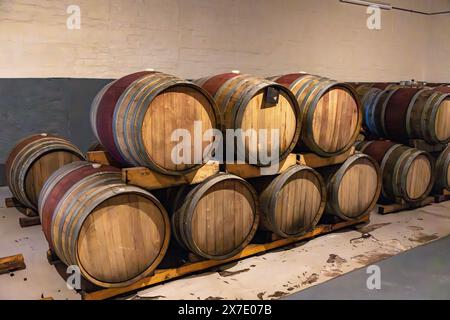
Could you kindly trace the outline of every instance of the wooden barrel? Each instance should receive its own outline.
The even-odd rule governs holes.
[[[211,139],[207,141],[202,139],[205,132],[218,127],[221,120],[217,107],[211,96],[203,89],[192,83],[164,73],[149,71],[144,71],[128,75],[105,86],[93,100],[91,110],[91,125],[98,140],[109,152],[114,159],[123,165],[142,166],[148,167],[160,173],[172,175],[181,175],[198,168],[210,158],[194,159],[196,145],[202,146],[203,155],[207,155],[212,150]],[[184,152],[193,156],[185,162],[180,159],[174,161],[172,156],[177,147],[185,148]],[[176,130],[190,133],[189,141],[172,141],[171,136]],[[177,135],[175,139],[181,139]],[[195,126],[200,123],[201,127]]]
[[[382,136],[381,125],[379,117],[377,117],[375,111],[381,97],[383,93],[383,90],[365,85],[367,86],[359,86],[356,91],[361,101],[363,110],[363,126],[365,131],[375,136]]]
[[[434,190],[437,194],[441,194],[443,190],[450,191],[450,146],[447,146],[437,157],[436,162],[435,177],[435,181]]]
[[[325,208],[326,200],[326,191],[324,181],[318,172],[313,169],[306,166],[297,165],[291,167],[281,174],[275,177],[262,177],[268,181],[264,182],[259,179],[253,184],[260,194],[261,214],[260,224],[263,229],[268,230],[282,237],[298,236],[311,230],[316,226],[320,219]]]
[[[383,181],[381,195],[382,193],[382,200],[398,202],[402,199],[407,202],[417,202],[423,200],[430,192],[434,182],[433,171],[434,173],[434,162],[430,154],[426,152],[389,141],[363,141],[356,145],[357,149],[366,154],[374,158],[380,166]]]
[[[382,91],[379,95],[377,102],[372,104],[372,109],[369,111],[375,119],[373,121],[373,125],[369,127],[374,135],[390,138],[399,141],[405,141],[409,139],[422,139],[431,144],[438,144],[450,142],[450,93],[445,93],[427,88],[409,88],[401,87]]]
[[[84,278],[99,286],[106,287],[117,287],[130,284],[144,277],[153,271],[163,258],[168,246],[170,235],[170,221],[165,210],[158,200],[148,192],[140,188],[125,184],[121,179],[120,169],[82,161],[69,164],[56,171],[47,181],[41,192],[39,202],[39,212],[45,237],[59,258],[67,265],[78,265]]]
[[[450,85],[440,85],[442,86],[435,87],[434,90],[444,93],[450,93]]]
[[[259,220],[259,206],[256,192],[250,184],[241,178],[230,174],[221,173],[209,178],[197,186],[186,186],[179,189],[171,200],[174,210],[172,217],[173,234],[180,245],[196,255],[209,259],[220,260],[229,258],[240,252],[251,240],[256,232]]]
[[[20,141],[11,151],[6,161],[5,168],[7,185],[8,185],[14,197],[27,207],[36,209],[40,191],[47,178],[56,170],[65,164],[75,161],[83,160],[85,155],[75,146],[65,139],[49,134],[43,133],[30,136]]]
[[[303,116],[301,143],[314,152],[324,157],[334,156],[342,153],[349,149],[355,141],[360,131],[362,120],[361,106],[355,90],[348,84],[317,76],[301,73],[294,73],[269,78],[287,87],[293,92],[299,103]]]
[[[327,185],[327,199],[326,214],[330,214],[335,215],[347,221],[351,221],[371,211],[375,206],[380,194],[382,182],[380,168],[376,161],[372,158],[364,154],[356,154],[348,158],[342,165],[338,165],[317,169],[321,173]]]
[[[278,130],[279,136],[279,141],[275,141],[279,146],[279,160],[285,159],[296,145],[300,135],[301,123],[301,115],[297,101],[291,92],[286,88],[274,82],[253,76],[234,73],[227,73],[195,80],[197,84],[201,86],[213,96],[222,113],[223,123],[222,129],[241,129],[244,133],[251,129],[259,136],[261,128],[267,130],[267,138],[271,137],[272,130]],[[253,145],[244,142],[243,155],[235,143],[235,155],[238,155],[240,160],[245,160],[252,164],[263,166],[271,164],[262,162],[259,154],[268,154],[272,157],[271,150],[272,146],[271,139],[267,139],[267,144],[263,141],[259,141]],[[267,146],[266,150],[260,148]]]

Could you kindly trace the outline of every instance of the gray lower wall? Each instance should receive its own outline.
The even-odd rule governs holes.
[[[89,119],[89,113],[91,102],[97,92],[112,79],[49,78],[30,78],[22,79],[0,79],[0,117],[2,125],[0,127],[0,186],[5,184],[4,164],[9,152],[18,140],[32,134],[45,132],[59,135],[66,138],[83,150],[86,151],[90,144],[96,140],[91,129]]]

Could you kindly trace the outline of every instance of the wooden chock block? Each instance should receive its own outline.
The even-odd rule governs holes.
[[[24,258],[22,254],[18,254],[18,255],[11,256],[2,258],[0,258],[0,274],[2,274],[25,269],[26,267],[24,260]]]

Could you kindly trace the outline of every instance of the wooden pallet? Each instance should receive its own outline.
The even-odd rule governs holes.
[[[275,175],[280,174],[285,171],[290,167],[297,164],[300,165],[304,165],[312,168],[316,168],[339,164],[343,163],[351,156],[355,154],[355,147],[351,147],[349,150],[342,154],[332,157],[322,157],[314,153],[302,153],[298,154],[292,153],[285,159],[279,163],[278,170],[274,172],[269,171],[262,167],[249,164],[225,164],[225,170],[229,173],[234,174],[245,179],[271,175]]]
[[[139,290],[193,273],[202,272],[209,269],[235,261],[266,252],[273,249],[289,245],[341,229],[369,222],[371,220],[368,213],[357,220],[349,222],[340,222],[333,224],[323,224],[319,225],[312,231],[298,237],[279,239],[271,242],[260,244],[249,244],[243,251],[231,258],[219,261],[215,260],[203,260],[192,262],[193,259],[189,262],[177,267],[164,269],[159,269],[155,270],[154,274],[140,280],[133,284],[124,287],[116,288],[100,289],[92,292],[80,291],[83,300],[102,300],[107,299],[121,295],[130,294]],[[47,257],[52,265],[59,264],[57,259],[50,251]]]
[[[449,201],[450,199],[450,191],[444,189],[442,192],[442,194],[436,195],[435,194],[434,199],[435,203],[440,203],[445,201]]]
[[[144,167],[122,168],[122,178],[125,183],[138,186],[150,190],[160,189],[187,184],[196,184],[200,183],[209,177],[219,172],[219,163],[214,161],[210,161],[198,169],[183,175],[173,176],[175,175],[165,175]],[[89,161],[105,165],[116,165],[107,152],[103,151],[88,151],[87,156]]]
[[[418,208],[423,207],[432,203],[436,200],[434,199],[435,198],[430,196],[419,202],[411,203],[410,203],[403,201],[404,200],[398,202],[400,203],[382,204],[378,204],[378,213],[381,214],[387,214],[394,213],[400,211],[409,210]]]

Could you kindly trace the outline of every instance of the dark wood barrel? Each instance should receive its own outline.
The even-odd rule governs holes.
[[[384,82],[375,82],[368,84],[373,88],[379,89],[381,90],[385,90],[395,88],[399,86],[398,83]]]
[[[437,194],[441,194],[443,190],[450,191],[450,146],[447,146],[436,158],[435,181],[434,190]]]
[[[379,166],[373,158],[364,154],[356,154],[348,158],[342,165],[338,165],[317,169],[321,173],[327,185],[327,199],[326,214],[330,214],[335,215],[347,221],[352,221],[371,211],[375,206],[380,195],[382,182],[381,174]]]
[[[422,139],[431,144],[440,144],[450,142],[450,93],[445,93],[427,88],[411,88],[399,87],[397,88],[384,90],[379,95],[376,103],[373,103],[369,111],[374,118],[372,122],[368,122],[371,133],[380,137],[385,137],[399,141],[405,141],[409,139]]]
[[[301,123],[301,115],[298,104],[292,92],[283,86],[271,81],[253,76],[234,73],[226,73],[196,80],[195,83],[201,86],[213,96],[222,113],[223,123],[222,129],[242,129],[243,133],[254,129],[259,136],[261,129],[267,130],[267,151],[261,149],[266,143],[259,141],[254,145],[245,142],[244,154],[239,154],[239,159],[261,166],[271,165],[260,160],[260,154],[271,154],[272,147],[271,138],[272,130],[278,130],[279,136],[279,153],[278,157],[280,161],[286,158],[296,145],[300,135]],[[239,151],[235,143],[235,154],[238,155]]]
[[[450,93],[450,85],[442,85],[435,87],[434,90],[444,93]]]
[[[311,168],[306,166],[297,165],[291,167],[281,174],[275,177],[263,177],[255,179],[252,183],[258,191],[260,195],[261,215],[260,224],[263,229],[268,230],[284,238],[294,236],[298,236],[312,230],[316,226],[320,219],[325,208],[326,200],[326,190],[324,182],[322,178],[318,172]]]
[[[351,148],[361,130],[362,117],[361,106],[357,95],[353,87],[345,83],[335,81],[330,79],[303,73],[297,73],[271,77],[270,79],[289,88],[297,98],[303,117],[301,140],[300,149],[303,144],[312,151],[322,156],[328,157],[340,154]]]
[[[257,195],[253,187],[247,182],[241,178],[230,174],[221,173],[209,178],[197,186],[183,186],[177,192],[172,194],[172,199],[168,202],[173,204],[172,226],[174,236],[180,245],[196,255],[209,259],[220,260],[229,258],[239,253],[251,240],[256,232],[259,220],[259,207]]]
[[[123,165],[142,166],[148,167],[160,173],[172,175],[181,175],[198,168],[210,158],[206,157],[194,162],[195,146],[201,141],[194,142],[196,124],[201,123],[198,132],[201,139],[206,131],[216,128],[220,125],[220,114],[212,97],[203,89],[192,83],[164,73],[149,71],[144,71],[128,75],[105,86],[93,100],[91,110],[91,125],[98,140],[109,152],[114,159]],[[172,155],[181,142],[177,141],[172,141],[171,136],[177,129],[189,132],[191,136],[191,141],[182,141],[182,146],[192,155],[192,159],[185,161],[172,159]],[[211,139],[207,141],[201,140],[203,155],[208,155],[212,149]]]
[[[434,170],[434,162],[430,154],[424,151],[391,142],[392,141],[362,141],[356,145],[357,149],[366,154],[374,158],[380,166],[383,182],[382,190],[381,192],[383,200],[397,202],[403,200],[407,202],[417,202],[423,200],[430,192],[433,186],[434,180],[433,174]]]
[[[44,133],[30,136],[20,141],[16,145],[11,151],[6,161],[5,167],[6,179],[8,185],[14,197],[27,207],[37,209],[37,204],[40,191],[47,178],[55,171],[62,166],[70,162],[84,160],[84,155],[78,148],[63,138],[48,134]]]
[[[87,162],[74,162],[59,169],[48,179],[42,190],[39,201],[39,211],[45,236],[57,256],[67,265],[78,265],[84,278],[99,286],[106,287],[118,287],[130,284],[150,274],[161,261],[167,249],[170,236],[170,220],[163,206],[152,194],[140,188],[125,184],[121,179],[120,169]]]

